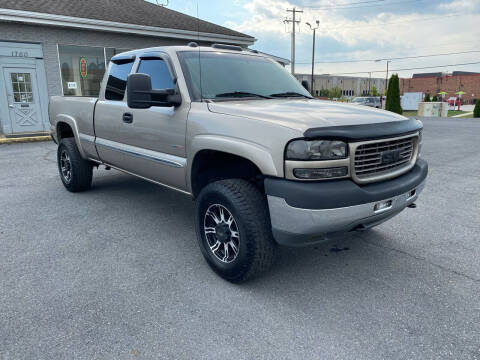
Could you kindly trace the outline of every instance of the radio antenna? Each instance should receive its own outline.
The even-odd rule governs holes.
[[[202,79],[202,73],[201,58],[201,54],[200,33],[200,29],[199,8],[199,0],[197,0],[196,4],[197,18],[197,31],[198,51],[199,71],[199,76],[200,96],[200,101],[203,102],[203,98]]]

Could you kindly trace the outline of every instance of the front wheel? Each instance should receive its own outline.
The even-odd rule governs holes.
[[[201,191],[196,203],[196,222],[197,238],[202,252],[207,262],[214,271],[226,280],[238,283],[257,276],[269,268],[274,260],[275,243],[273,239],[267,205],[265,197],[253,184],[241,179],[231,179],[214,182],[208,185]]]
[[[75,142],[74,138],[66,138],[61,140],[57,152],[57,159],[60,177],[66,189],[71,192],[79,192],[84,191],[90,188],[92,180],[93,168],[92,163],[82,158]]]

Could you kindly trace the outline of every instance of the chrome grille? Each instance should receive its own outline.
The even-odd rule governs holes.
[[[357,182],[362,183],[378,181],[400,175],[413,166],[416,156],[418,134],[405,137],[360,143],[355,144],[352,153],[354,154],[353,165],[353,177]]]

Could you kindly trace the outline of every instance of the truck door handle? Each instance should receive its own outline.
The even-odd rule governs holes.
[[[130,113],[124,113],[123,116],[123,122],[125,123],[129,123],[129,124],[133,122],[133,115]]]

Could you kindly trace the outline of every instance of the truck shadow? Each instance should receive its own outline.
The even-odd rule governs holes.
[[[270,282],[280,281],[284,283],[290,281],[298,285],[298,280],[307,278],[311,280],[323,281],[330,276],[336,278],[352,271],[352,266],[357,268],[363,265],[370,270],[382,264],[388,264],[389,260],[385,255],[385,249],[373,244],[385,242],[388,238],[387,233],[371,230],[363,233],[355,232],[332,236],[326,241],[319,244],[296,248],[292,247],[278,247],[276,262],[272,269],[259,279],[249,282],[247,286],[258,287],[268,287]],[[185,230],[178,237],[184,241],[183,246],[186,251],[181,255],[191,257],[192,261],[203,261],[198,248],[194,226],[194,203],[191,198],[185,195],[131,176],[115,172],[102,172],[101,176],[95,177],[94,186],[90,192],[94,196],[100,196],[116,208],[128,206],[129,212],[125,216],[137,218],[141,216],[142,222],[132,223],[131,226],[141,226],[145,232],[152,223],[150,232],[174,226]],[[160,242],[169,242],[168,237],[156,237],[149,246],[164,246]],[[205,263],[202,271],[211,271]],[[128,222],[129,219],[116,218],[121,222]]]

